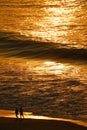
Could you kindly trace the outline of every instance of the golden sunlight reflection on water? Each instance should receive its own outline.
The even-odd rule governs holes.
[[[68,29],[68,25],[73,24],[73,19],[75,19],[74,13],[76,10],[76,8],[66,8],[66,6],[64,7],[60,7],[60,8],[53,6],[55,7],[50,7],[48,8],[44,7],[43,10],[44,13],[42,13],[46,15],[43,15],[36,24],[36,27],[38,27],[38,31],[37,29],[31,30],[31,32],[30,32],[26,30],[26,32],[24,31],[23,33],[27,36],[29,36],[29,33],[31,33],[31,36],[36,37],[38,40],[38,38],[40,39],[41,38],[42,40],[49,41],[58,42],[58,41],[62,43],[63,42],[64,44],[64,42],[66,43],[70,41],[70,39],[68,37],[69,34],[72,33],[72,32],[73,31]],[[24,25],[27,24],[27,23],[29,20],[30,19],[26,19],[24,23]],[[49,1],[48,4],[50,3]],[[66,16],[67,14],[67,18]],[[62,35],[62,39],[61,37]]]
[[[73,63],[72,65],[72,62],[70,63],[59,62],[47,60],[43,61],[45,60],[38,61],[40,60],[32,60],[22,59],[12,58],[6,59],[0,58],[1,64],[1,72],[8,71],[8,73],[11,71],[16,73],[21,76],[17,76],[20,78],[25,77],[26,79],[30,77],[29,75],[39,75],[37,76],[42,75],[53,75],[57,76],[61,78],[66,78],[66,74],[67,76],[67,78],[80,79],[81,81],[85,81],[86,84],[87,75],[86,70],[87,66],[86,64],[78,63]]]
[[[45,61],[47,62],[44,62],[42,66],[38,66],[36,67],[36,71],[39,73],[46,73],[50,74],[61,75],[69,71],[69,70],[73,67],[67,64],[54,62],[49,61]]]
[[[1,107],[1,109],[9,109],[9,105],[12,110],[15,106],[15,104],[17,100],[17,105],[20,105],[21,98],[23,103],[24,101],[25,107],[24,105],[25,111],[29,111],[34,112],[34,110],[36,111],[37,115],[39,114],[38,112],[37,105],[35,105],[35,107],[32,111],[33,106],[32,105],[33,102],[35,102],[41,105],[41,102],[46,101],[46,102],[51,99],[55,99],[52,103],[54,104],[55,102],[55,108],[61,103],[61,104],[64,102],[68,103],[68,99],[69,100],[71,101],[70,97],[73,97],[72,101],[74,100],[79,103],[80,101],[83,102],[81,105],[77,105],[76,108],[79,107],[83,108],[82,107],[82,104],[86,106],[86,97],[87,91],[86,93],[87,79],[87,72],[86,74],[87,65],[78,64],[62,62],[58,61],[48,60],[37,61],[39,60],[34,61],[26,59],[14,58],[10,58],[6,59],[0,58],[0,78],[2,82],[0,82],[0,94],[2,98],[1,98],[4,103],[4,105],[2,101],[1,105],[2,106],[4,106],[3,108]],[[82,113],[81,117],[82,116],[81,118],[86,119],[86,113],[84,116]],[[44,103],[43,105],[45,110],[47,109],[49,112],[49,110]],[[79,95],[81,92],[81,97],[77,98],[79,97],[75,95],[77,94]],[[70,106],[72,107],[68,110],[73,110],[74,107]],[[30,118],[32,115],[32,113],[30,113],[29,116]],[[11,99],[12,103],[9,103],[10,99]],[[65,107],[64,109],[66,109],[67,106],[63,106]],[[40,113],[40,115],[43,115],[43,113]],[[41,99],[37,98],[40,97],[41,97]],[[11,97],[9,96],[7,95],[11,95]],[[80,112],[84,112],[84,110]],[[25,116],[27,117],[26,113]],[[59,96],[59,97],[56,96],[60,95]],[[56,99],[54,98],[55,96],[56,98]],[[57,113],[57,109],[54,110],[56,110]],[[58,111],[59,113],[61,112],[59,111]],[[80,119],[79,116],[78,119]],[[82,97],[82,101],[81,99]]]
[[[0,29],[5,31],[8,32],[12,32],[19,33],[14,37],[18,38],[19,36],[20,35],[22,39],[29,39],[37,41],[55,42],[57,46],[71,47],[82,48],[87,47],[85,42],[87,38],[86,37],[86,33],[87,31],[85,27],[86,27],[87,20],[86,19],[86,0],[82,1],[82,0],[65,0],[57,1],[59,0],[51,1],[53,0],[46,1],[48,0],[38,1],[32,1],[32,4],[30,1],[26,3],[27,2],[22,3],[15,0],[16,2],[13,7],[13,3],[9,2],[11,3],[8,2],[8,6],[1,6],[0,11],[0,16],[1,14],[0,21]],[[15,9],[14,7],[15,5]],[[17,9],[16,7],[17,5]]]
[[[86,20],[84,16],[85,12],[81,4],[75,0],[71,0],[67,1],[62,0],[63,1],[44,1],[41,3],[45,5],[40,8],[41,9],[35,8],[21,9],[21,15],[25,14],[26,18],[25,16],[24,19],[20,19],[19,22],[20,23],[19,26],[18,32],[22,35],[26,36],[27,38],[29,37],[34,40],[54,42],[57,43],[57,47],[59,44],[59,46],[63,45],[63,46],[81,48],[85,46],[86,44],[85,42],[86,38],[85,34],[84,25],[86,24]],[[29,14],[29,18],[28,16]],[[78,33],[78,37],[77,35]],[[24,12],[26,13],[23,13]]]
[[[33,115],[33,113],[31,112],[24,112],[24,118],[27,119],[38,119],[51,120],[56,120],[61,121],[70,122],[80,125],[87,127],[87,122],[82,121],[78,120],[74,120],[61,118],[54,118],[45,116]],[[15,112],[12,110],[0,110],[0,117],[13,118],[17,118],[15,116]],[[20,118],[20,117],[19,116],[19,118]]]

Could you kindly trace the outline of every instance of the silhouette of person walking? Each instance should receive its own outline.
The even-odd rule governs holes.
[[[20,108],[20,118],[24,118],[23,112],[23,108],[21,106]]]
[[[15,108],[15,113],[17,119],[18,117],[18,110],[19,109]]]

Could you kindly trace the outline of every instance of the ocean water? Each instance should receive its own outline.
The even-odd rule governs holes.
[[[20,107],[21,104],[25,111],[31,112],[36,115],[52,117],[59,118],[57,117],[63,118],[76,119],[80,120],[87,121],[87,60],[87,16],[86,18],[87,10],[87,1],[85,0],[42,0],[36,0],[38,1],[30,0],[0,0],[0,109],[5,109],[14,110],[16,106]]]

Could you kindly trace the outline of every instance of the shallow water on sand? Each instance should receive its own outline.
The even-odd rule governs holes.
[[[34,119],[45,120],[49,120],[62,121],[73,123],[79,125],[87,127],[87,122],[85,122],[78,120],[74,120],[59,118],[55,118],[43,116],[33,115],[34,114],[27,112],[22,113],[24,114],[24,118],[23,119],[18,116],[17,120],[18,120],[22,119],[20,120],[28,119]],[[11,118],[16,118],[14,112],[15,111],[9,110],[0,110],[0,117]]]

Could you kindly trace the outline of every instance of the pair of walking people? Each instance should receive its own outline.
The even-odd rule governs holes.
[[[23,108],[21,107],[20,107],[19,111],[17,107],[15,110],[16,119],[17,118],[18,118],[19,113],[20,114],[20,118],[24,118],[23,112]]]

